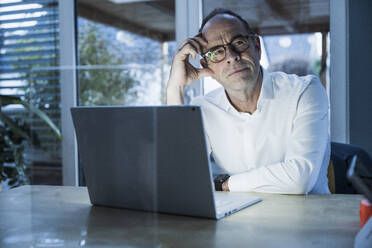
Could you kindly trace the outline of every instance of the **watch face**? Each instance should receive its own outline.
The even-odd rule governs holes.
[[[215,189],[217,191],[223,191],[222,186],[222,185],[230,176],[227,174],[223,174],[219,175],[214,179]]]
[[[227,174],[222,174],[218,176],[217,176],[214,181],[217,182],[222,183],[227,180],[230,176]]]

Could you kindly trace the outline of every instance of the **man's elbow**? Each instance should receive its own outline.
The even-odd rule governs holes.
[[[289,181],[287,185],[288,189],[287,187],[288,194],[306,194],[310,191],[311,185],[311,177],[313,172],[313,168],[312,164],[308,161],[307,162],[302,164],[302,166],[297,165],[297,169],[295,174],[291,176]]]
[[[290,185],[289,184],[288,190],[288,194],[308,194],[309,190],[308,180],[302,178],[297,180]]]

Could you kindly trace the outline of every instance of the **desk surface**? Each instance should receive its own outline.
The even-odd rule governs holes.
[[[359,230],[359,206],[362,195],[288,195],[254,194],[262,197],[263,201],[219,221],[197,218],[100,207],[94,207],[90,203],[86,187],[39,186],[25,186],[0,193],[0,247],[143,247],[287,247],[352,247],[355,235]]]

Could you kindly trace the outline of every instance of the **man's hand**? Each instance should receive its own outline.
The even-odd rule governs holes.
[[[190,64],[189,59],[190,55],[194,59],[196,59],[198,54],[202,55],[203,51],[203,47],[206,47],[207,42],[202,36],[200,32],[199,34],[195,36],[184,41],[174,57],[172,65],[169,79],[167,87],[167,105],[176,105],[183,104],[184,100],[183,96],[184,88],[188,85],[192,83],[202,77],[213,75],[213,71],[207,68],[196,68]]]
[[[223,182],[222,186],[222,190],[225,191],[230,191],[229,188],[228,184],[229,178],[227,180]]]

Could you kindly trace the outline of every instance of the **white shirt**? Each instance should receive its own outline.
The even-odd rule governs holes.
[[[207,138],[208,150],[216,161],[212,169],[215,174],[226,173],[230,175],[229,184],[230,191],[248,191],[290,194],[329,193],[327,174],[330,152],[330,147],[328,129],[328,99],[324,88],[317,77],[313,76],[299,77],[295,75],[289,75],[282,72],[269,73],[263,70],[263,81],[256,111],[252,115],[248,113],[238,112],[230,103],[223,88],[219,88],[206,95],[195,98],[191,104],[200,105],[202,110],[204,126]]]

